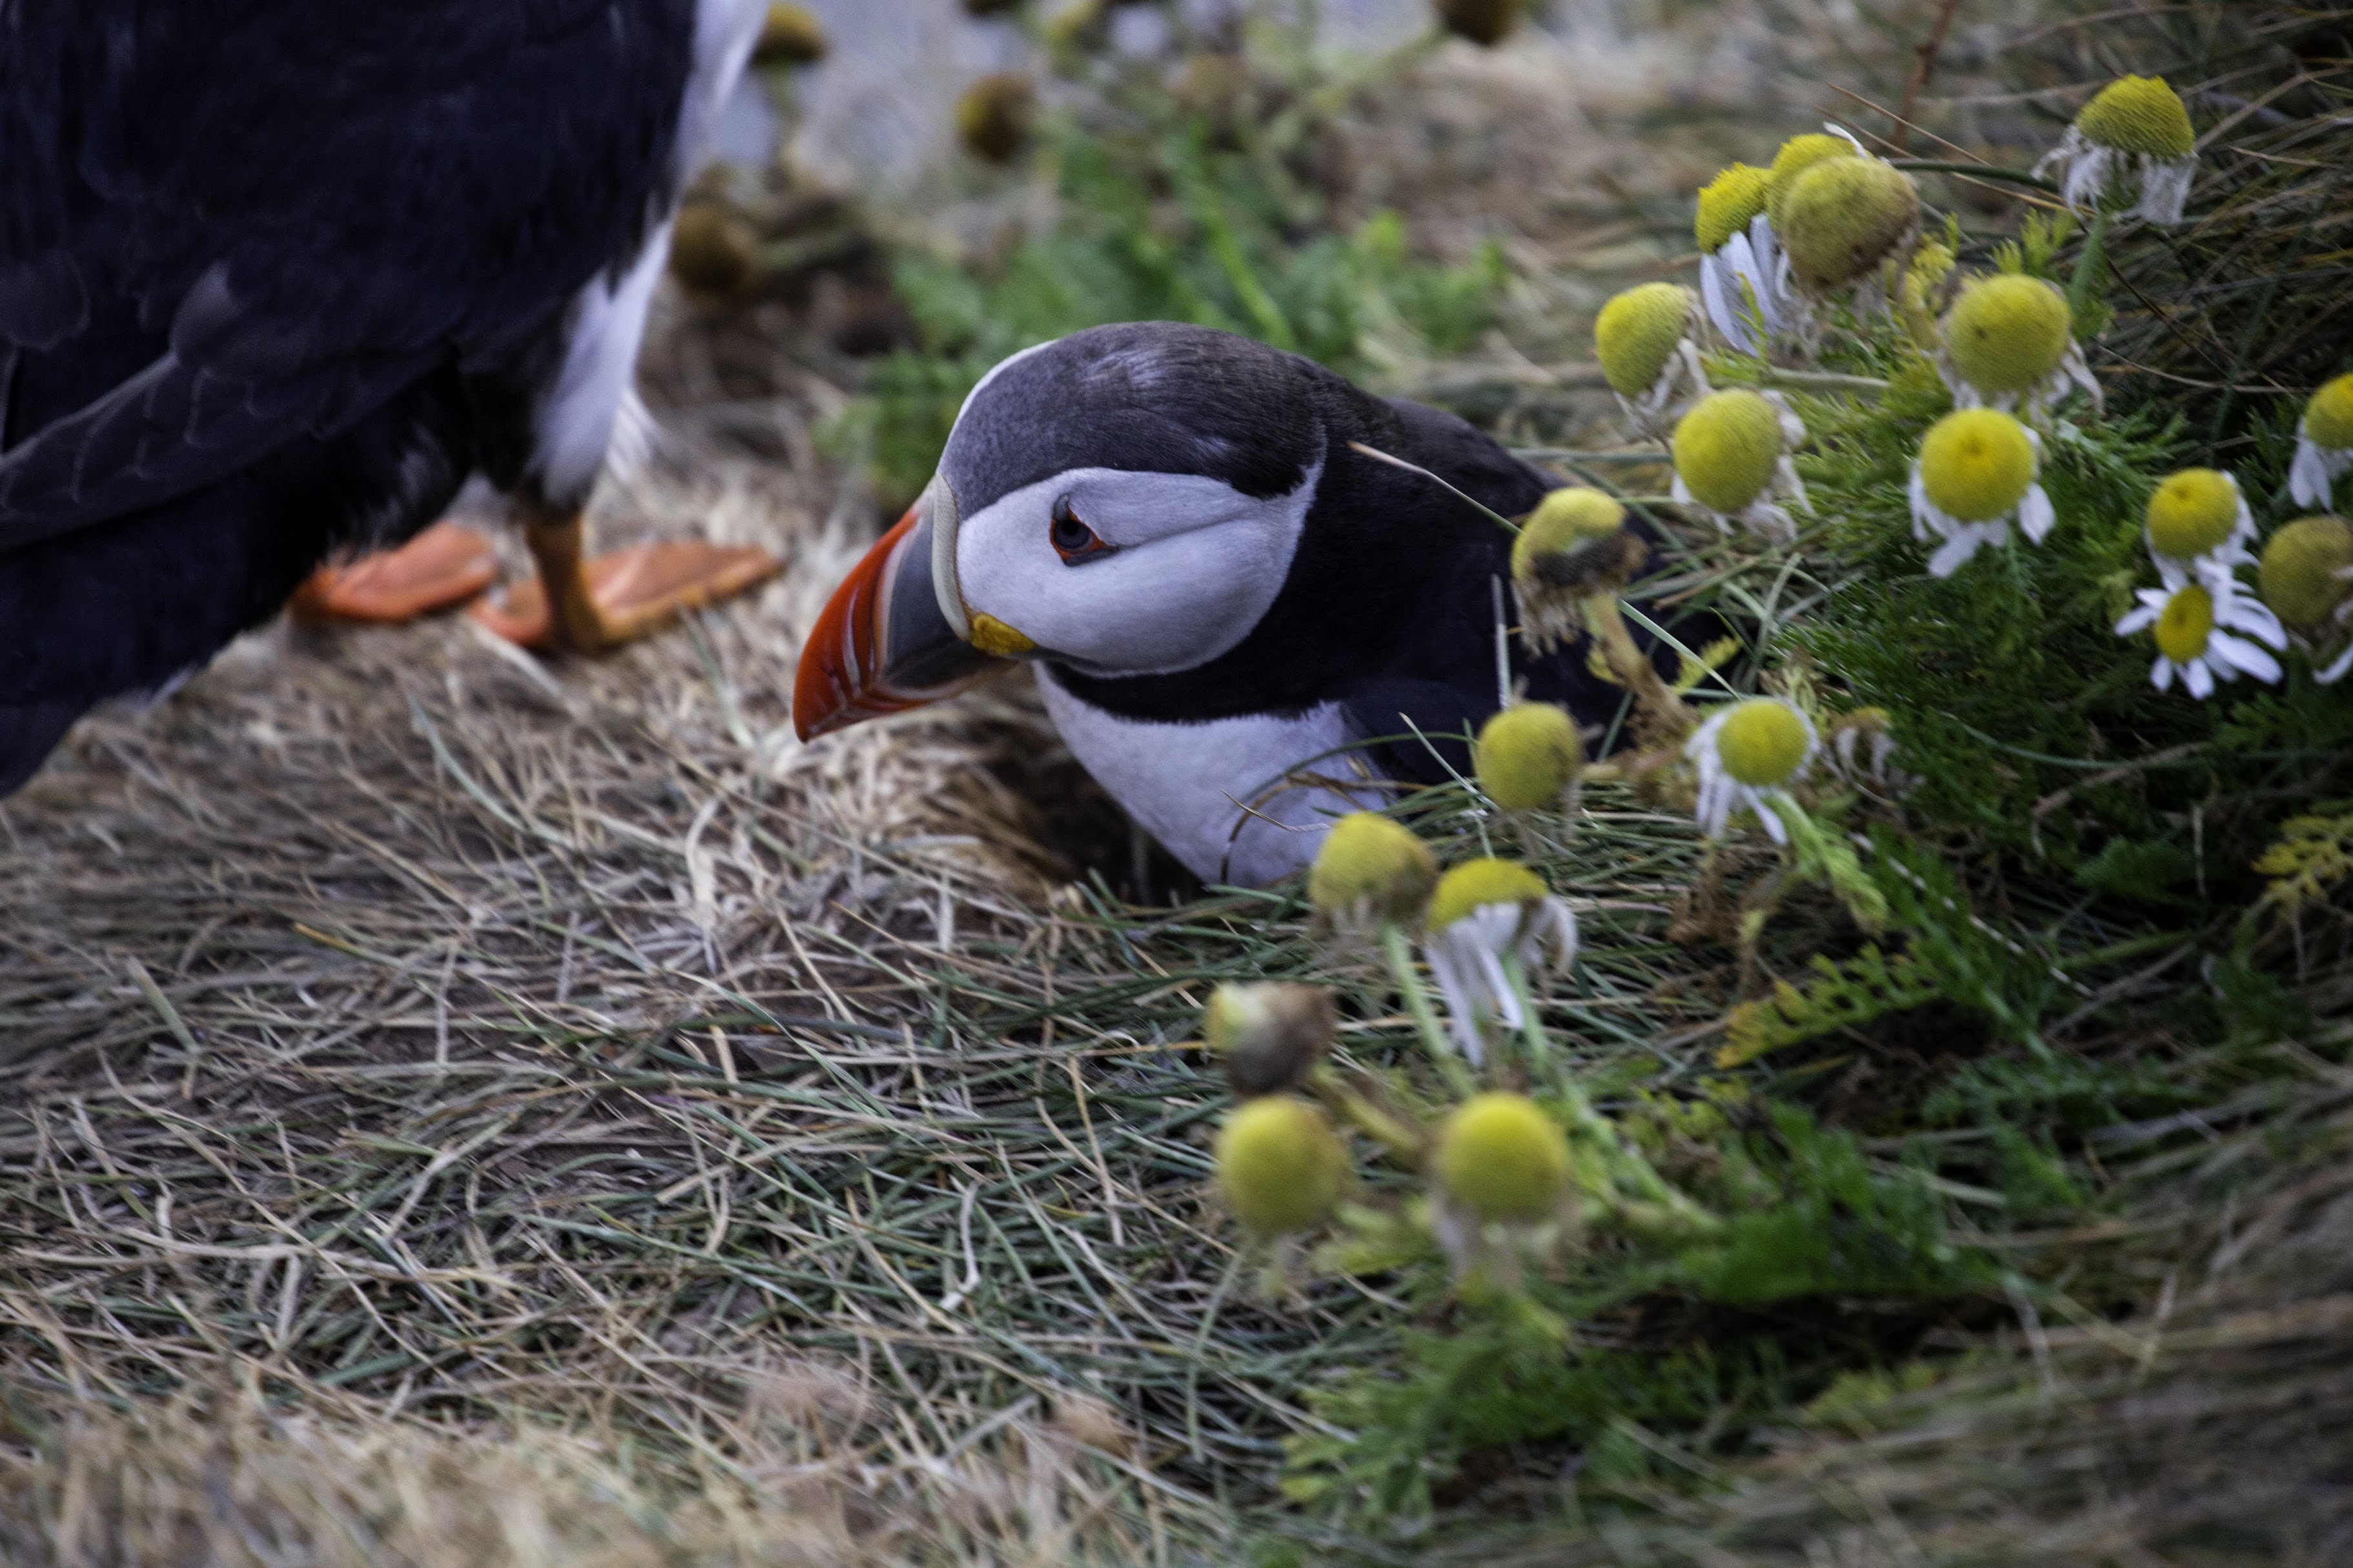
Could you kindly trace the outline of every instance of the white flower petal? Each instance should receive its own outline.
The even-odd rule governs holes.
[[[2284,627],[2268,606],[2249,595],[2235,593],[2225,599],[2217,599],[2216,622],[2218,626],[2246,633],[2276,649],[2284,650],[2287,645],[2287,637]]]
[[[1789,840],[1788,827],[1771,804],[1771,798],[1784,796],[1784,792],[1777,789],[1763,793],[1748,786],[1741,786],[1745,803],[1758,819],[1769,837],[1776,845],[1786,846]]]
[[[2209,660],[2220,666],[2227,666],[2267,682],[2276,683],[2283,674],[2278,660],[2260,646],[2217,629],[2209,638]]]
[[[2299,439],[2289,477],[2292,498],[2298,505],[2318,509],[2328,507],[2331,501],[2334,475],[2322,449],[2306,437]]]
[[[2169,690],[2176,674],[2176,667],[2169,658],[2160,655],[2153,666],[2151,675],[2152,684],[2158,691],[2164,692]]]
[[[1941,578],[1951,576],[1976,553],[1983,541],[1975,529],[1964,528],[1931,556],[1927,568],[1931,575]]]
[[[2214,689],[2213,675],[2206,659],[2202,657],[2190,660],[2180,668],[2184,684],[2193,696],[2202,700],[2211,697]]]
[[[2144,591],[2143,595],[2144,603],[2116,622],[2114,630],[2118,637],[2131,636],[2153,625],[2162,611],[2162,595],[2155,605],[2146,602],[2148,595]]]
[[[2038,482],[2031,485],[2021,505],[2018,516],[2021,528],[2030,541],[2039,544],[2055,524],[2055,510],[2042,487]]]
[[[2316,668],[2315,679],[2318,684],[2332,684],[2344,676],[2349,668],[2353,668],[2353,643],[2348,643],[2346,648],[2325,668]]]

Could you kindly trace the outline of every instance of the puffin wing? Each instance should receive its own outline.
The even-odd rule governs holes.
[[[675,177],[674,139],[696,30],[694,0],[407,0],[402,5],[301,5],[281,0],[73,0],[73,4],[0,5],[0,552],[143,509],[217,481],[292,438],[345,429],[441,363],[491,367],[550,325],[584,282],[638,250]]]

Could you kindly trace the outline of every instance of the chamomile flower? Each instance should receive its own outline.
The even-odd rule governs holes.
[[[1675,476],[1671,492],[1675,501],[1702,508],[1726,532],[1735,520],[1794,539],[1795,521],[1776,498],[1784,497],[1803,510],[1811,509],[1788,454],[1807,437],[1803,425],[1778,396],[1740,388],[1714,393],[1695,404],[1677,425],[1671,442]]]
[[[1802,299],[1818,300],[1874,282],[1886,264],[1907,257],[1920,237],[1921,202],[1913,176],[1875,157],[1852,155],[1820,160],[1795,179],[1774,216],[1775,230],[1782,249],[1782,268]]]
[[[1965,283],[1944,320],[1938,367],[1959,408],[1984,406],[2039,414],[2080,385],[2098,406],[2103,395],[2073,336],[2073,311],[2064,295],[2048,281],[2018,274],[2000,274]]]
[[[2284,650],[2286,634],[2272,611],[2243,590],[2226,566],[2207,559],[2189,566],[2162,557],[2158,559],[2162,586],[2137,591],[2138,605],[2116,624],[2118,637],[2151,630],[2159,654],[2152,668],[2152,684],[2160,691],[2169,690],[2177,676],[2193,697],[2203,700],[2212,695],[2217,681],[2232,680],[2242,672],[2266,683],[2279,680],[2282,668],[2266,647]]]
[[[1229,1116],[1217,1137],[1213,1153],[1217,1186],[1230,1211],[1251,1233],[1269,1238],[1309,1228],[1327,1215],[1343,1193],[1350,1174],[1347,1150],[1320,1107],[1284,1094],[1249,1099]]]
[[[2196,169],[2195,137],[2183,101],[2162,79],[2126,76],[2107,85],[2085,105],[2058,145],[2035,164],[2036,175],[2054,174],[2061,179],[2063,200],[2078,209],[2096,209],[2115,182],[2137,166],[2140,182],[2137,215],[2150,223],[2168,226],[2179,223]]]
[[[1736,163],[1722,171],[1699,192],[1694,233],[1702,252],[1701,295],[1709,320],[1728,342],[1743,353],[1757,353],[1764,338],[1780,330],[1781,319],[1775,277],[1778,263],[1778,248],[1766,207],[1772,179],[1771,171]]]
[[[1410,924],[1438,879],[1437,862],[1426,844],[1400,824],[1372,812],[1355,812],[1340,817],[1331,827],[1308,874],[1308,893],[1321,925],[1344,941],[1372,936],[1388,924]]]
[[[1703,396],[1710,390],[1692,336],[1696,321],[1696,303],[1690,290],[1671,283],[1652,282],[1621,292],[1604,304],[1596,320],[1597,360],[1629,418],[1645,431],[1654,432],[1686,396]]]
[[[2290,469],[2290,492],[2297,505],[2319,508],[2330,506],[2336,479],[2353,465],[2353,373],[2328,381],[2310,400],[2299,422],[2297,448]]]
[[[2147,507],[2147,537],[2153,555],[2184,563],[2205,560],[2228,566],[2254,563],[2255,558],[2245,546],[2255,531],[2249,509],[2231,473],[2207,468],[2188,468],[2168,476],[2155,488]]]
[[[2052,504],[2037,480],[2041,447],[2038,437],[2010,414],[1989,408],[1959,409],[1939,420],[1927,433],[1912,470],[1910,495],[1915,537],[1926,542],[1933,534],[1943,541],[1927,563],[1932,576],[1949,577],[1983,545],[2005,546],[2013,521],[2031,542],[2040,543],[2056,520]]]
[[[2353,667],[2353,527],[2341,518],[2323,515],[2302,518],[2284,525],[2266,542],[2258,570],[2258,590],[2264,604],[2276,614],[2290,636],[2314,658],[2316,679],[2324,684],[2333,683]]]
[[[1538,653],[1576,640],[1586,631],[1585,601],[1593,595],[1620,594],[1647,562],[1648,547],[1626,524],[1626,508],[1614,498],[1588,487],[1564,487],[1548,491],[1522,524],[1511,555],[1514,593],[1519,607],[1523,636]]]
[[[1835,159],[1865,155],[1861,143],[1850,133],[1834,125],[1826,125],[1826,133],[1803,133],[1788,140],[1778,151],[1769,169],[1766,200],[1767,216],[1778,231],[1784,216],[1786,202],[1798,179],[1817,164]]]
[[[1711,837],[1723,837],[1732,812],[1744,807],[1753,813],[1774,843],[1787,844],[1788,833],[1773,803],[1788,798],[1788,788],[1802,779],[1820,747],[1814,726],[1794,704],[1779,698],[1755,698],[1722,708],[1702,725],[1685,743],[1685,753],[1697,766],[1700,785],[1696,805],[1697,821]]]
[[[1525,1224],[1542,1219],[1554,1209],[1567,1188],[1571,1173],[1570,1150],[1561,1126],[1524,1095],[1489,1091],[1468,1099],[1450,1115],[1440,1131],[1431,1167],[1445,1195],[1483,1222]]]
[[[1482,790],[1502,812],[1509,814],[1570,808],[1575,799],[1584,752],[1577,721],[1564,709],[1550,703],[1521,702],[1504,709],[1487,720],[1480,731],[1473,748],[1473,770]]]
[[[1424,956],[1447,1001],[1458,1045],[1473,1064],[1482,1063],[1488,1026],[1518,1027],[1525,1022],[1519,999],[1504,965],[1512,957],[1527,974],[1564,966],[1574,957],[1577,942],[1574,915],[1533,870],[1516,862],[1484,858],[1451,868],[1440,880],[1425,914]]]

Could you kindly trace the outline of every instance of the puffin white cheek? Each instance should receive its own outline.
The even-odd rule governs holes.
[[[1163,539],[1089,565],[1060,569],[1062,581],[1039,596],[1036,627],[1021,627],[1045,647],[1106,672],[1151,673],[1194,668],[1228,652],[1250,633],[1278,593],[1288,563],[1288,542],[1261,526],[1228,525]]]

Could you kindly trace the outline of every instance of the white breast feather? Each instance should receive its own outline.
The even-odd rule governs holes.
[[[1040,668],[1039,684],[1055,727],[1082,765],[1143,828],[1203,880],[1259,887],[1280,879],[1310,865],[1332,820],[1347,812],[1379,805],[1378,792],[1285,783],[1286,775],[1302,768],[1324,777],[1346,777],[1347,757],[1329,754],[1352,740],[1337,704],[1327,704],[1293,718],[1256,715],[1193,723],[1158,723],[1117,716],[1077,699]]]

